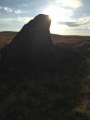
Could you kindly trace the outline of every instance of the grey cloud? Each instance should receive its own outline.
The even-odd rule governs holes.
[[[68,25],[66,26],[73,27],[79,26],[82,25],[77,23],[77,22],[63,22],[63,24]]]
[[[75,27],[83,25],[90,23],[90,22],[83,23],[75,22],[60,22],[57,24],[63,24],[68,26],[69,27]]]

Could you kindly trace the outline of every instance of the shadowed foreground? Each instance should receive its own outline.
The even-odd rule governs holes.
[[[3,120],[41,120],[39,119],[48,120],[60,120],[60,119],[64,120],[68,119],[70,120],[78,118],[88,118],[88,116],[75,111],[75,109],[80,103],[80,99],[83,97],[81,93],[80,92],[82,87],[81,82],[82,79],[85,74],[82,73],[86,71],[84,71],[77,73],[71,74],[68,72],[63,75],[59,72],[55,73],[37,71],[33,73],[27,73],[29,74],[23,73],[4,73],[0,74],[0,84],[1,88],[0,95],[0,119]]]
[[[43,66],[49,66],[48,69],[43,69],[39,66],[40,69],[10,69],[13,63],[8,65],[10,65],[9,69],[3,69],[1,59],[1,53],[0,56],[0,120],[54,120],[89,120],[90,118],[90,37],[72,36],[65,36],[53,35],[52,33],[53,47],[50,43],[46,45],[50,45],[50,54],[53,49],[54,49],[58,52],[52,52],[52,57],[56,55],[57,55],[57,59],[53,62],[52,63],[56,62],[58,64],[51,64],[50,61],[46,62]],[[4,32],[6,33],[0,33],[0,49],[5,46],[5,44],[9,43],[11,42],[10,37],[13,38],[13,36],[17,33],[8,33]],[[9,60],[13,60],[11,58],[13,54],[7,54],[8,55],[4,56],[6,61],[5,65],[7,61],[7,56],[8,56],[8,63],[12,63]],[[6,49],[6,46],[5,49],[9,51],[6,53],[10,53],[10,49],[12,50],[13,47]],[[16,55],[17,57],[17,51],[13,51]],[[48,49],[44,46],[46,51]],[[25,61],[24,60],[20,58],[21,61]],[[4,55],[6,55],[5,52],[4,51]],[[35,32],[36,34],[36,30],[35,28]],[[35,66],[34,63],[33,66]],[[40,62],[39,60],[38,63]],[[50,62],[50,67],[49,65]],[[51,69],[54,68],[53,70]]]
[[[89,78],[87,78],[87,73],[88,73],[86,65],[85,60],[80,65],[75,71],[69,68],[73,68],[70,65],[66,67],[62,67],[62,69],[58,71],[51,71],[53,72],[47,71],[31,71],[33,72],[25,71],[9,71],[3,72],[1,69],[0,78],[0,119],[3,120],[42,120],[40,119],[47,120],[73,120],[81,119],[83,120],[90,117],[89,110],[89,100],[88,102],[86,101],[90,99],[89,98],[89,93],[86,99],[87,92],[88,93],[86,89],[85,90],[85,85],[86,87],[88,86]],[[64,60],[61,65],[64,66],[63,63],[66,64]],[[83,101],[84,99],[84,103],[82,103]],[[89,65],[89,60],[88,63]]]

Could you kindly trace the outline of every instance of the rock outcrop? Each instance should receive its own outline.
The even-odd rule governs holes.
[[[46,70],[59,70],[63,72],[63,74],[65,70],[70,71],[77,69],[81,61],[81,59],[80,54],[76,51],[70,48],[58,45],[53,45],[49,29],[50,27],[51,20],[48,15],[46,15],[40,14],[23,26],[23,27],[12,40],[9,44],[2,48],[1,53],[1,63],[3,68],[8,69],[28,69],[32,71],[33,70],[41,69]]]
[[[51,66],[55,63],[56,59],[56,55],[54,47],[52,42],[50,33],[49,28],[50,28],[51,20],[48,15],[46,15],[40,14],[23,26],[23,27],[17,35],[13,38],[11,42],[3,48],[2,47],[1,54],[1,58],[3,66],[8,68],[12,67],[29,68],[29,69],[46,68]]]

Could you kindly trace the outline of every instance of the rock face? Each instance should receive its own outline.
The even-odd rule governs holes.
[[[37,69],[35,68],[40,68],[50,66],[56,61],[56,55],[55,51],[51,38],[49,29],[51,21],[48,15],[39,14],[39,15],[34,18],[34,19],[30,21],[26,24],[23,27],[17,35],[12,39],[11,43],[10,43],[3,48],[2,47],[1,53],[1,57],[2,63],[4,67],[13,67],[28,68],[26,67],[33,69],[31,68]]]

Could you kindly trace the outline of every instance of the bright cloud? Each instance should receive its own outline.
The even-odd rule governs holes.
[[[3,7],[4,10],[8,12],[13,12],[13,10],[11,8],[7,7]]]
[[[20,17],[16,18],[0,18],[0,23],[3,22],[16,21],[22,22],[26,23],[30,21],[32,19],[29,17]]]
[[[9,18],[0,18],[0,23],[3,22],[11,21],[15,19]]]
[[[29,17],[18,17],[16,20],[20,22],[22,22],[26,23],[30,21],[32,19]]]
[[[64,6],[68,6],[72,7],[77,8],[83,5],[82,0],[56,0],[56,3],[61,4]]]
[[[48,14],[52,20],[52,22],[65,21],[69,20],[70,19],[69,16],[70,18],[73,14],[73,10],[65,9],[66,8],[61,8],[57,6],[58,7],[54,6],[50,6],[46,8],[43,12],[44,14]]]
[[[4,9],[2,10],[9,12],[13,12],[13,10],[12,9],[8,7],[4,7],[0,6],[0,9]]]
[[[16,15],[17,14],[26,13],[26,11],[23,11],[19,9],[15,10]]]
[[[90,23],[90,16],[85,17],[81,18],[79,20],[80,23]]]
[[[86,25],[87,28],[90,29],[90,16],[86,16],[88,17],[84,17],[79,19],[79,23],[83,25]]]

